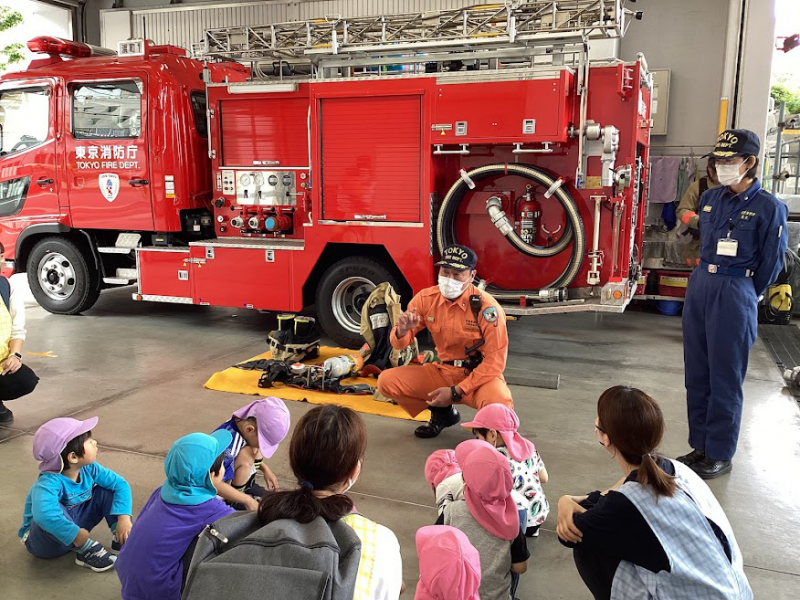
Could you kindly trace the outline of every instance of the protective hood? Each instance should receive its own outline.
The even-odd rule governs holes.
[[[173,443],[165,460],[164,466],[167,479],[161,488],[161,497],[165,502],[182,505],[198,505],[214,498],[217,492],[211,481],[209,472],[217,457],[225,451],[232,442],[232,434],[226,430],[216,430],[212,434],[194,433],[184,436]]]

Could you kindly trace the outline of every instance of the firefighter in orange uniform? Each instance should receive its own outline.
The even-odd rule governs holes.
[[[406,312],[401,315],[390,335],[391,345],[398,350],[411,344],[417,333],[426,328],[431,332],[440,363],[401,366],[383,371],[378,380],[378,389],[383,395],[394,400],[412,417],[429,407],[431,411],[430,422],[415,429],[415,435],[422,438],[436,437],[444,428],[457,424],[461,416],[453,405],[463,403],[475,409],[494,403],[501,403],[513,408],[512,398],[503,376],[507,360],[508,342],[505,314],[495,299],[472,284],[478,259],[474,251],[464,246],[454,245],[445,249],[440,262],[435,264],[440,267],[437,287],[424,289],[412,299]]]

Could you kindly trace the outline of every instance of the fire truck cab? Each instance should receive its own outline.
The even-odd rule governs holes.
[[[28,43],[30,48],[47,56],[33,61],[28,70],[3,76],[0,85],[0,233],[8,265],[16,272],[27,272],[33,293],[42,306],[54,313],[77,314],[93,305],[102,287],[132,283],[138,279],[134,250],[143,236],[156,232],[181,234],[185,239],[211,234],[211,176],[207,156],[206,99],[202,63],[188,58],[184,49],[137,42],[123,55],[53,38],[38,38]]]

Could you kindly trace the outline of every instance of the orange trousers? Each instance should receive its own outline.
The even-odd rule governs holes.
[[[377,387],[382,394],[398,403],[413,418],[429,407],[425,401],[429,400],[428,394],[438,388],[457,385],[469,374],[465,369],[439,363],[428,363],[421,365],[410,365],[392,368],[382,372],[378,378]],[[493,403],[500,403],[513,408],[513,402],[510,390],[501,376],[478,387],[470,393],[465,395],[460,403],[478,409]]]

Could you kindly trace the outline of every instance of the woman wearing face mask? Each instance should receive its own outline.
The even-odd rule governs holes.
[[[477,258],[473,250],[464,246],[454,245],[445,249],[439,262],[439,286],[424,289],[414,297],[390,334],[390,343],[399,351],[411,344],[417,334],[426,327],[431,333],[440,362],[397,367],[383,371],[378,380],[378,389],[385,396],[394,400],[413,417],[430,407],[430,422],[417,428],[414,434],[422,438],[434,438],[445,428],[460,422],[460,415],[453,405],[460,402],[477,409],[492,403],[500,403],[513,408],[511,395],[503,377],[508,351],[508,338],[504,313],[495,298],[471,284],[476,272]]]
[[[687,291],[683,315],[685,378],[691,452],[678,458],[703,478],[710,479],[730,471],[738,440],[743,402],[743,383],[747,368],[749,352],[757,336],[757,301],[780,272],[787,247],[786,223],[788,214],[787,206],[762,188],[757,178],[758,157],[760,150],[759,138],[749,130],[727,130],[719,136],[715,149],[711,154],[720,186],[703,193],[698,211],[700,235],[700,266],[692,274]]]
[[[398,540],[391,530],[364,517],[356,512],[353,502],[346,494],[356,482],[361,472],[367,443],[366,427],[362,419],[351,409],[334,405],[322,405],[314,408],[304,415],[296,425],[289,447],[290,466],[300,485],[296,490],[270,493],[262,498],[258,511],[259,520],[265,524],[281,519],[291,519],[301,523],[309,523],[320,516],[329,521],[342,520],[352,527],[362,542],[360,564],[355,584],[354,600],[398,600],[403,587],[401,554]]]
[[[622,472],[622,479],[605,492],[596,491],[584,496],[563,496],[558,503],[557,535],[562,544],[574,549],[573,556],[580,575],[596,600],[628,600],[650,598],[702,598],[708,600],[751,600],[753,595],[743,569],[743,559],[727,517],[708,486],[684,465],[654,454],[666,430],[663,415],[656,401],[638,389],[618,385],[605,391],[598,400],[595,430],[598,441],[616,461]]]

